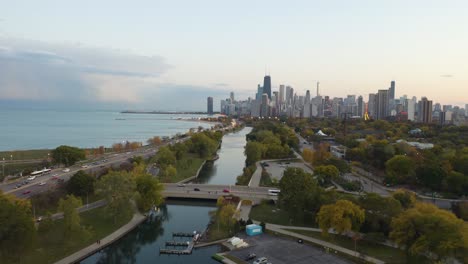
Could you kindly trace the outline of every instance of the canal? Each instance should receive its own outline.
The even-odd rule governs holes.
[[[155,219],[149,219],[115,243],[100,252],[94,254],[80,263],[87,264],[122,263],[156,263],[160,264],[191,263],[219,263],[210,257],[221,250],[219,246],[212,246],[194,250],[192,254],[183,256],[171,255],[159,255],[159,248],[165,248],[165,241],[186,241],[182,239],[176,239],[172,238],[172,232],[191,232],[195,230],[203,231],[210,220],[209,212],[216,209],[216,202],[169,200]],[[205,165],[200,173],[197,183],[220,184],[235,184],[237,176],[241,174],[245,163],[244,149],[246,142],[246,136],[253,128],[244,128],[239,131],[225,135],[218,153],[219,159]]]
[[[198,178],[193,183],[214,184],[230,184],[234,185],[236,181],[236,177],[240,175],[245,165],[245,161],[244,148],[246,144],[246,135],[251,132],[252,128],[250,127],[244,127],[242,130],[224,135],[221,146],[218,152],[219,159],[212,162],[207,162],[201,171]]]

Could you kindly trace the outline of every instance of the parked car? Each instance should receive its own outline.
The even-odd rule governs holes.
[[[37,221],[38,223],[42,221],[43,220],[42,216],[40,216],[36,219],[36,223]]]
[[[200,191],[200,189],[198,188],[194,188],[194,191]]]
[[[39,186],[42,186],[46,184],[46,182],[41,182],[40,181]]]
[[[252,253],[248,254],[245,258],[246,261],[249,261],[256,258],[256,254],[255,253]]]
[[[27,180],[31,181],[35,179],[37,177],[35,176],[31,176],[27,178]]]
[[[176,185],[179,187],[185,187],[187,185],[180,183]]]
[[[254,260],[253,264],[266,264],[268,261],[266,257],[263,257],[259,258],[255,261]]]
[[[32,192],[30,190],[25,190],[27,191],[23,191],[22,195],[23,194],[26,195],[24,194],[29,194]]]
[[[230,190],[226,189],[223,189],[223,192],[226,193],[230,193]]]
[[[63,172],[69,172],[71,170],[69,168],[65,168],[64,170],[63,168]]]

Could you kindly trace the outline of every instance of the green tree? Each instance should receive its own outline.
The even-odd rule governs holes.
[[[79,238],[85,241],[89,237],[89,233],[86,229],[81,226],[80,221],[80,217],[79,213],[77,209],[82,206],[81,199],[76,197],[73,195],[67,195],[66,199],[60,199],[58,209],[59,212],[63,212],[64,220],[64,237],[66,241],[70,241],[72,238],[75,239]]]
[[[280,181],[279,184],[281,191],[279,195],[279,201],[284,207],[296,217],[303,217],[304,210],[317,203],[320,193],[317,183],[313,178],[312,175],[299,168],[287,168],[284,172],[283,176]]]
[[[33,246],[36,236],[36,231],[31,210],[31,205],[28,200],[18,199],[12,196],[3,194],[0,190],[0,258],[3,262],[7,263],[11,261],[19,261],[22,254]]]
[[[162,195],[163,185],[159,183],[157,179],[152,176],[147,174],[143,174],[136,177],[136,189],[139,195],[137,201],[138,207],[141,212],[146,212],[150,210],[154,206],[158,206],[162,203],[163,199]]]
[[[468,176],[466,176],[461,173],[454,171],[453,171],[449,173],[444,182],[445,189],[449,191],[458,195],[468,195]]]
[[[458,252],[463,252],[468,250],[468,226],[463,220],[459,219],[453,214],[445,210],[440,209],[433,205],[428,203],[416,203],[414,207],[405,211],[392,220],[392,230],[389,237],[396,242],[399,246],[404,246],[409,254],[414,255],[422,254],[430,252],[436,254],[439,259],[448,256],[453,255]]]
[[[414,181],[415,172],[415,168],[413,160],[405,155],[396,155],[386,162],[385,165],[386,176],[388,180],[394,183],[408,183]]]
[[[134,180],[127,172],[111,172],[108,174],[103,176],[100,180],[96,182],[95,186],[95,190],[96,194],[103,196],[107,203],[107,207],[110,213],[114,218],[114,224],[116,221],[117,217],[130,213],[130,200],[135,193],[136,188]]]
[[[327,185],[331,183],[331,181],[339,176],[339,171],[335,166],[331,165],[321,165],[323,166],[318,166],[314,168],[314,176],[317,176],[317,180],[323,185]]]
[[[74,195],[83,197],[89,194],[93,194],[94,193],[94,189],[95,177],[92,176],[81,170],[80,170],[72,176],[68,182],[67,181],[66,186],[67,192]]]
[[[191,139],[192,144],[191,145],[191,152],[196,153],[202,158],[206,158],[214,154],[218,146],[218,143],[214,140],[209,137],[204,133],[199,133],[192,136]]]
[[[52,151],[52,156],[55,162],[58,163],[64,164],[65,166],[69,166],[74,165],[77,161],[85,159],[85,151],[81,149],[74,147],[63,145],[58,147]]]
[[[317,221],[321,229],[324,236],[328,236],[328,231],[331,227],[340,234],[350,231],[358,231],[361,225],[365,219],[365,211],[355,204],[350,201],[344,200],[338,200],[335,204],[327,205],[323,205],[320,210],[317,216]]]
[[[157,162],[159,164],[160,168],[165,168],[170,165],[175,165],[176,163],[176,158],[175,154],[171,151],[169,147],[165,146],[164,146],[160,148],[156,156]]]
[[[171,146],[171,150],[175,153],[176,158],[178,161],[183,159],[183,158],[186,154],[188,150],[187,144],[179,142]]]
[[[430,188],[433,190],[438,190],[442,187],[442,182],[446,176],[446,172],[439,164],[427,161],[425,161],[424,164],[416,169],[416,176],[418,180],[422,185]]]
[[[361,229],[364,233],[377,232],[382,233],[386,235],[390,232],[391,219],[397,215],[402,212],[402,207],[399,201],[392,197],[383,197],[375,193],[369,193],[359,198],[359,203],[362,208],[366,211],[366,215],[365,220]]]
[[[416,196],[413,192],[405,190],[406,189],[399,189],[392,193],[392,197],[398,201],[400,202],[401,206],[405,209],[407,209],[413,207],[416,202]]]
[[[245,148],[246,162],[247,166],[251,165],[258,161],[262,158],[264,150],[264,146],[261,143],[253,141],[248,141]]]

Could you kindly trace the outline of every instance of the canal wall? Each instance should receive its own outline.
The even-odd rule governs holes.
[[[130,221],[126,224],[120,228],[104,238],[83,249],[82,249],[67,257],[55,262],[55,264],[61,264],[78,263],[89,256],[101,250],[106,247],[115,242],[125,235],[130,232],[143,222],[145,221],[147,217],[137,212]]]

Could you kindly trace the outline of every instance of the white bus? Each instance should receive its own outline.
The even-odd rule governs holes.
[[[274,196],[278,196],[280,192],[280,190],[276,189],[269,189],[268,192],[269,195]]]
[[[51,169],[46,169],[45,167],[45,169],[37,171],[34,171],[29,175],[34,176],[40,176],[51,172]]]

